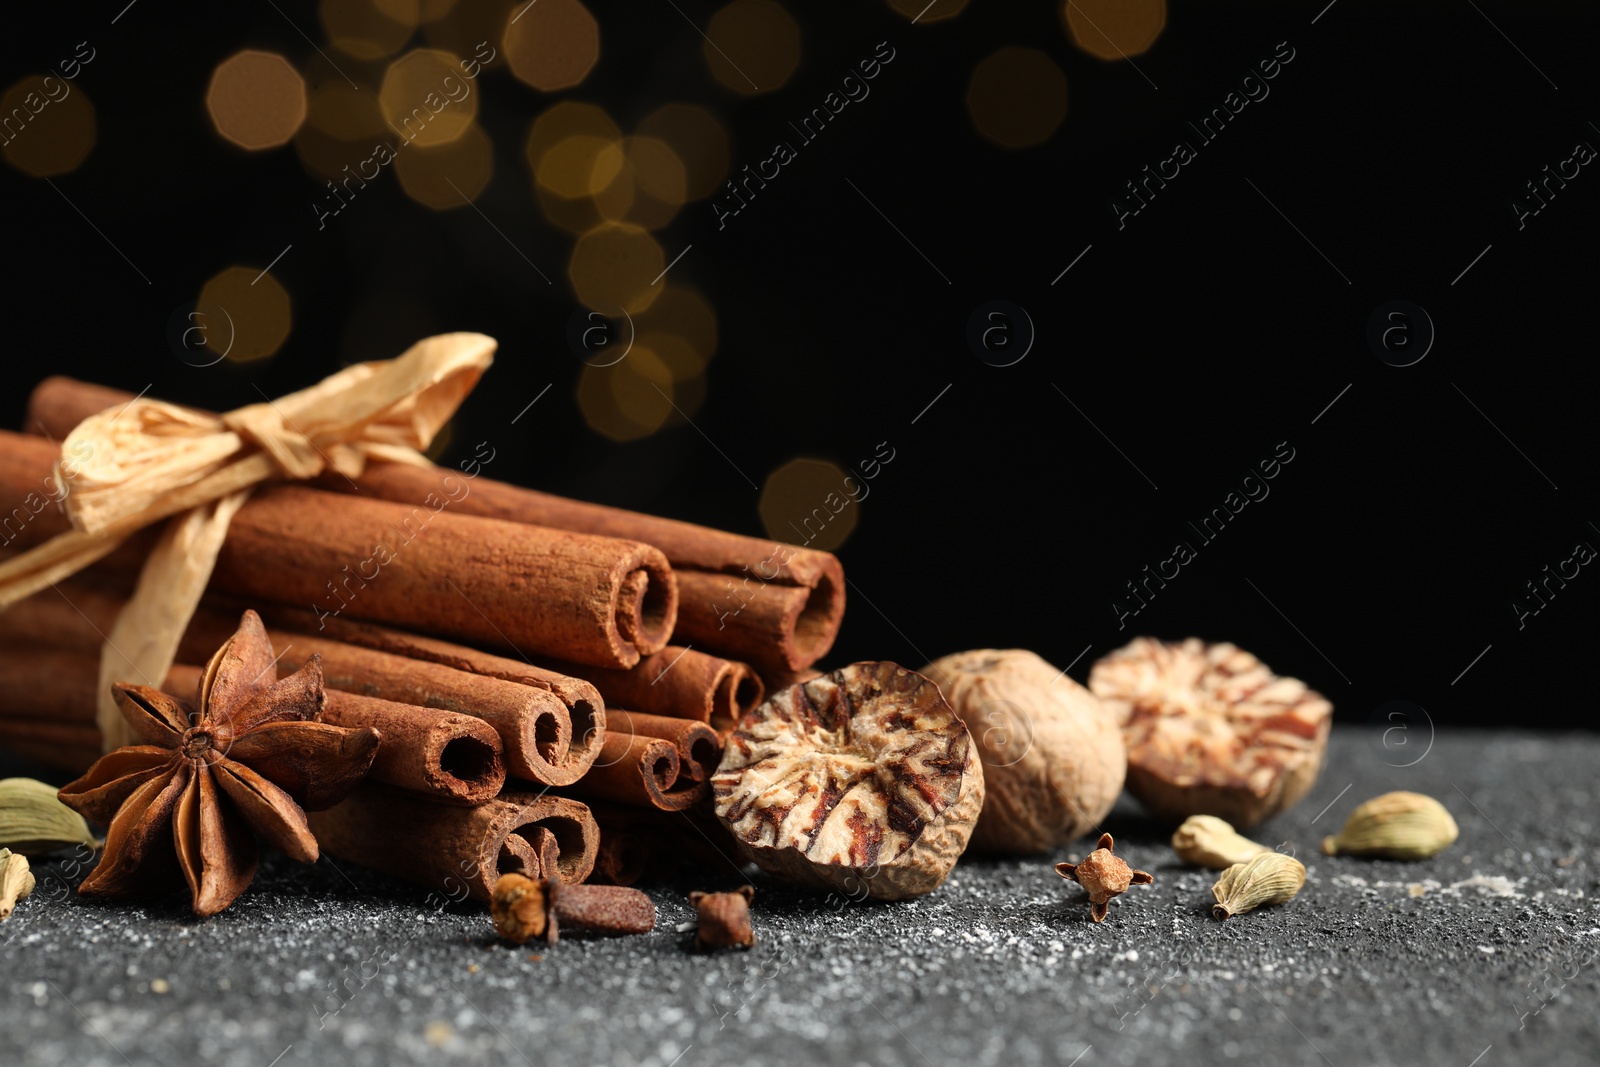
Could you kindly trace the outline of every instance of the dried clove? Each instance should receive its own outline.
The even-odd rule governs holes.
[[[745,885],[732,892],[712,893],[696,891],[689,894],[689,902],[697,909],[698,917],[696,943],[699,948],[707,951],[728,947],[748,948],[754,945],[756,939],[750,921],[749,904],[755,892],[753,885]]]
[[[562,883],[558,878],[535,879],[509,872],[497,879],[490,904],[491,917],[500,936],[511,943],[521,944],[535,937],[542,937],[550,944],[558,943],[561,923],[600,933],[618,935],[650,932],[655,926],[655,908],[647,895],[631,888]]]

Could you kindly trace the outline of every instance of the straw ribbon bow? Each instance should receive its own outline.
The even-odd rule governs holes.
[[[218,416],[143,399],[88,417],[66,437],[55,473],[73,529],[0,565],[0,610],[91,565],[139,530],[174,515],[143,566],[135,592],[102,649],[99,724],[107,750],[130,742],[109,691],[115,680],[161,686],[208,581],[232,517],[256,485],[269,480],[312,478],[329,469],[353,479],[372,459],[428,465],[422,453],[492,362],[496,341],[482,334],[457,333],[423,339],[397,359],[352,365],[306,389]]]

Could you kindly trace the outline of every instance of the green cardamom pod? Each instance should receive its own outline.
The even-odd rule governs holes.
[[[0,922],[9,918],[17,902],[30,894],[35,886],[35,878],[30,869],[27,859],[22,855],[13,853],[8,849],[0,848]]]
[[[1457,824],[1442,804],[1430,797],[1412,792],[1398,791],[1381,795],[1363,803],[1354,810],[1338,834],[1324,838],[1320,849],[1329,856],[1345,854],[1401,860],[1418,860],[1430,857],[1452,844],[1460,836]]]
[[[1216,870],[1221,870],[1271,850],[1266,846],[1243,837],[1225,820],[1211,815],[1194,815],[1186,819],[1173,835],[1171,845],[1178,857],[1187,863]]]
[[[1294,857],[1275,852],[1265,852],[1245,862],[1234,864],[1224,871],[1212,890],[1217,903],[1212,908],[1214,917],[1221,920],[1250,911],[1260,906],[1285,902],[1293,898],[1304,884],[1306,877],[1305,867]]]
[[[95,840],[84,818],[60,801],[55,787],[27,778],[0,779],[0,846],[23,855],[39,855],[80,844],[94,845]]]

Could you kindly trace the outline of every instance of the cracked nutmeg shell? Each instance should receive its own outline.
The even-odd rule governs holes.
[[[932,891],[944,881],[967,844],[985,798],[982,766],[967,728],[928,678],[889,662],[862,662],[784,688],[745,716],[729,739],[713,781],[716,813],[752,859],[767,872],[800,885],[887,900],[907,899]]]
[[[970,731],[984,767],[985,802],[972,837],[972,848],[988,852],[1027,854],[1056,848],[1092,829],[1109,813],[1122,789],[1127,768],[1126,751],[1116,720],[1094,695],[1031,651],[982,649],[948,655],[928,665],[922,672],[936,683]]]
[[[1088,685],[1120,722],[1128,753],[1128,787],[1154,816],[1175,822],[1196,814],[1216,815],[1243,830],[1292,806],[1312,787],[1321,768],[1331,722],[1332,704],[1297,679],[1276,676],[1255,656],[1229,643],[1206,644],[1195,638],[1174,644],[1141,637],[1095,663]]]

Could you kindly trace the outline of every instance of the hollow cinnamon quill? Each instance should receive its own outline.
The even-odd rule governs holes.
[[[453,900],[465,896],[487,902],[500,873],[526,874],[540,855],[539,832],[549,833],[556,855],[556,872],[564,882],[583,882],[593,869],[600,834],[588,807],[577,801],[549,795],[509,792],[476,807],[449,806],[379,786],[363,785],[336,807],[307,815],[313,832],[323,851],[433,890]]]

